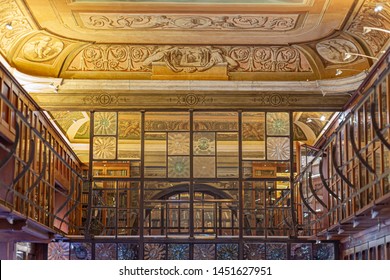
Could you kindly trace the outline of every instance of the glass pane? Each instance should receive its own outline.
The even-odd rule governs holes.
[[[215,258],[215,245],[213,244],[194,244],[194,260],[214,260]]]
[[[279,112],[273,113],[269,112],[268,111],[266,120],[267,122],[267,135],[278,135],[276,136],[283,135],[289,135],[289,113],[285,113]]]
[[[166,259],[166,246],[165,244],[151,243],[146,243],[144,246],[144,259],[147,260],[161,260]]]
[[[179,133],[168,133],[168,155],[189,155],[189,133],[183,133],[177,132]]]
[[[334,244],[332,243],[321,243],[319,244],[313,244],[313,258],[316,260],[334,260],[335,258],[335,251]]]
[[[194,130],[199,131],[238,131],[238,114],[233,112],[194,112]]]
[[[219,178],[238,177],[238,133],[217,133],[217,173]]]
[[[193,157],[194,171],[193,173],[195,178],[214,178],[215,176],[215,157],[209,157],[201,156],[203,157],[197,156]]]
[[[120,244],[122,243],[118,244],[118,260],[136,260],[139,258],[138,255],[139,250],[138,245],[134,244]]]
[[[265,159],[265,113],[259,112],[261,113],[244,112],[242,115],[242,155],[243,159]]]
[[[193,144],[194,155],[215,155],[215,133],[211,132],[200,132],[198,133],[194,133],[193,138],[194,143]]]
[[[166,177],[166,133],[145,133],[145,177]]]
[[[247,260],[265,260],[266,258],[265,248],[265,244],[263,243],[246,243],[244,246],[244,259]]]
[[[116,157],[116,137],[94,137],[93,148],[93,158],[96,159],[115,159]]]
[[[71,243],[70,248],[71,248],[70,253],[70,259],[73,260],[91,260],[92,255],[91,250],[92,252],[91,247],[92,249],[91,243]]]
[[[168,260],[189,260],[189,244],[168,244]]]
[[[118,115],[118,159],[139,159],[140,157],[141,144],[140,141],[140,113],[124,112],[119,112]]]
[[[283,243],[267,243],[266,246],[266,259],[269,260],[286,260],[287,258],[287,244]]]
[[[291,246],[291,259],[298,260],[311,260],[312,258],[312,244],[310,243],[292,243]]]
[[[70,247],[68,242],[64,242],[60,241],[61,242],[50,242],[48,245],[48,260],[69,260],[69,249]]]
[[[171,112],[167,113],[163,112],[147,112],[145,115],[145,131],[189,131],[189,113],[185,112]]]
[[[116,135],[117,131],[117,116],[116,112],[96,112],[94,115],[94,134],[97,135]]]
[[[116,244],[114,243],[96,243],[95,248],[95,259],[98,260],[115,260],[116,258]]]
[[[290,142],[288,137],[268,137],[267,140],[267,160],[289,160],[290,158]]]
[[[186,178],[190,176],[190,161],[188,156],[170,156],[172,157],[168,157],[168,177],[173,178]]]
[[[220,260],[237,260],[238,258],[238,244],[217,244],[217,259]]]

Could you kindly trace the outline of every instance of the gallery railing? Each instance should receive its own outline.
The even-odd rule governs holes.
[[[297,194],[296,203],[301,204],[298,220],[301,225],[301,235],[318,235],[318,233],[341,223],[363,209],[374,205],[390,192],[389,182],[390,166],[390,83],[389,52],[387,52],[354,95],[361,95],[361,99],[339,116],[338,123],[331,127],[327,134],[326,141],[315,154],[310,162],[295,179],[295,189]]]
[[[39,227],[43,225],[44,230],[69,234],[77,234],[79,230],[81,211],[79,204],[83,182],[81,175],[80,163],[70,148],[52,126],[48,119],[23,89],[11,76],[5,68],[0,65],[0,87],[1,91],[0,98],[0,202],[3,214],[7,214],[10,221],[26,221]]]

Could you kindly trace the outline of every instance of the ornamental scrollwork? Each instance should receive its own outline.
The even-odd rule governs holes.
[[[226,46],[178,46],[167,45],[163,46],[151,45],[142,46],[130,45],[126,46],[120,45],[92,45],[83,49],[75,58],[69,66],[68,70],[73,71],[110,71],[133,72],[151,72],[154,63],[164,63],[171,70],[176,73],[181,72],[185,72],[189,73],[206,71],[217,65],[226,65],[227,69],[232,72],[308,72],[312,70],[305,56],[295,46],[277,47],[271,47],[261,46],[257,47],[243,46],[232,47]]]
[[[390,39],[390,35],[388,33],[376,30],[372,30],[371,32],[365,33],[362,27],[372,27],[386,29],[386,30],[390,28],[390,11],[388,5],[384,5],[383,9],[379,14],[374,11],[375,6],[378,4],[378,1],[368,0],[365,1],[357,15],[347,29],[347,31],[351,33],[355,36],[359,38],[367,44],[371,50],[374,55],[377,55],[385,45],[388,40]]]
[[[286,31],[294,29],[298,19],[298,15],[229,15],[225,16],[197,15],[148,15],[108,14],[100,14],[80,13],[80,17],[85,27],[93,29],[104,30],[145,30],[149,29],[190,30],[250,30],[273,31]]]

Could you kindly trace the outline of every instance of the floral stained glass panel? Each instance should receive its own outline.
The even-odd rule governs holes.
[[[215,176],[215,157],[207,157],[201,156],[203,157],[198,156],[193,158],[194,170],[194,177],[197,178],[214,178]]]
[[[134,244],[130,244],[122,243],[124,244],[119,243],[118,246],[118,260],[137,260],[139,257],[139,249],[138,245]]]
[[[193,144],[194,155],[215,155],[215,133],[211,132],[200,132],[198,133],[194,133]]]
[[[215,245],[213,244],[194,244],[194,260],[214,260],[215,258]]]
[[[267,115],[266,119],[266,123],[267,135],[278,136],[288,136],[290,128],[289,127],[289,113],[279,112],[268,112]]]
[[[52,242],[48,244],[48,260],[69,260],[69,243],[65,242]]]
[[[168,259],[171,260],[188,260],[189,258],[189,244],[169,244],[168,247]]]
[[[97,135],[116,135],[117,129],[117,114],[114,112],[96,112],[94,115],[94,134]]]
[[[238,244],[217,244],[217,259],[220,260],[237,260],[238,258]]]
[[[263,243],[246,243],[244,246],[244,259],[247,260],[262,260],[266,259],[265,246],[265,244]]]
[[[291,259],[298,260],[311,260],[312,258],[312,244],[310,243],[295,243],[291,244]]]
[[[289,160],[290,158],[290,142],[288,137],[268,137],[267,140],[267,160]]]
[[[161,260],[166,259],[166,245],[164,244],[152,243],[148,243],[144,245],[144,256],[145,260]]]
[[[185,178],[190,176],[190,161],[188,156],[171,156],[173,157],[168,157],[168,177],[173,178]]]
[[[98,260],[115,260],[116,258],[116,244],[114,243],[96,243],[95,248],[95,259]]]
[[[267,243],[266,246],[266,259],[269,260],[286,260],[287,258],[287,244],[283,243]]]
[[[178,132],[176,133],[168,133],[168,155],[188,155],[189,153],[189,133],[182,132]]]
[[[93,155],[94,159],[115,159],[116,157],[116,138],[114,137],[94,137],[93,146]]]
[[[91,252],[91,247],[92,249],[91,243],[71,243],[70,248],[70,259],[73,260],[91,260],[92,253]]]
[[[314,244],[313,247],[313,258],[317,260],[334,260],[335,258],[335,247],[333,243],[321,243],[319,244]]]

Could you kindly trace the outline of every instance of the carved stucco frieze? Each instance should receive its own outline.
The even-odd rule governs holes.
[[[234,72],[310,72],[312,70],[305,56],[295,47],[272,47],[260,46],[256,47],[242,46],[233,47],[223,46],[218,47],[210,46],[158,46],[154,45],[142,46],[105,45],[94,45],[84,48],[73,60],[67,70],[70,71],[110,71],[133,72],[151,72],[153,62],[165,62],[168,68],[175,72],[203,72],[219,64],[225,63],[229,71]]]
[[[5,53],[7,53],[14,43],[17,42],[20,37],[33,30],[27,19],[23,14],[16,1],[10,0],[0,0],[0,49]],[[8,25],[12,26],[12,29],[7,28],[7,24]]]
[[[339,38],[335,38],[337,39],[332,39],[324,40],[316,44],[316,48],[319,55],[327,61],[332,63],[339,64],[345,64],[350,63],[356,60],[357,58],[356,56],[352,56],[345,60],[345,53],[359,53],[357,46],[351,41]]]
[[[378,2],[373,0],[366,0],[362,6],[360,10],[352,22],[346,30],[366,43],[374,55],[377,55],[385,45],[390,38],[390,34],[381,31],[373,30],[368,33],[364,33],[363,28],[364,26],[386,29],[388,30],[390,27],[390,10],[388,5],[383,5],[384,9],[380,13],[376,13],[374,9]]]
[[[88,29],[107,30],[141,30],[154,29],[158,30],[162,29],[173,30],[250,30],[275,31],[287,31],[295,28],[299,15],[295,14],[279,15],[228,15],[224,16],[202,15],[148,15],[126,14],[102,14],[80,13],[79,15],[83,25]]]

